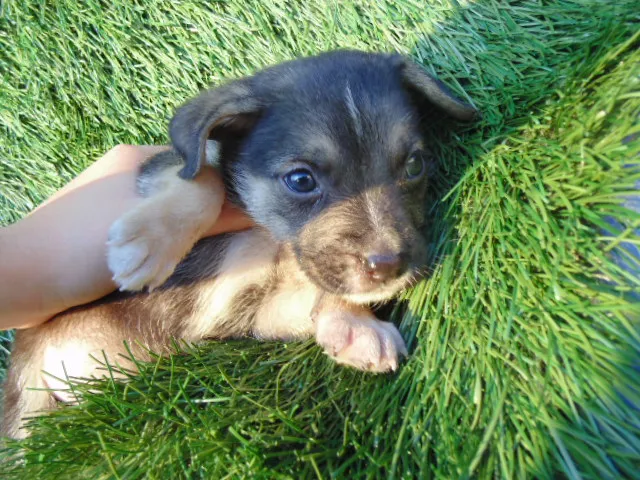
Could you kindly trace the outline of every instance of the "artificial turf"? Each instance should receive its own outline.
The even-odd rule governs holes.
[[[429,232],[432,260],[430,276],[405,295],[393,314],[410,346],[410,358],[395,375],[374,376],[335,366],[313,343],[212,342],[151,364],[143,364],[126,385],[105,381],[75,388],[102,390],[86,396],[86,402],[33,422],[33,436],[21,444],[22,456],[0,465],[0,474],[20,478],[405,478],[640,478],[640,261],[633,250],[640,242],[640,209],[632,209],[639,179],[640,5],[636,0],[398,1],[291,2],[45,1],[2,1],[0,8],[0,223],[14,222],[112,146],[121,143],[164,143],[171,110],[204,86],[289,58],[344,47],[407,53],[481,108],[484,117],[477,125],[429,129],[441,166],[434,178]],[[18,446],[10,444],[2,454],[8,459]]]

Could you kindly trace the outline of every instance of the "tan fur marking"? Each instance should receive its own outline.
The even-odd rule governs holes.
[[[289,284],[279,289],[275,294],[271,294],[259,310],[253,328],[253,332],[256,337],[263,339],[272,339],[291,340],[307,338],[313,334],[313,324],[311,320],[311,313],[318,300],[318,289],[307,283],[305,284]]]
[[[28,431],[22,427],[26,418],[33,416],[38,412],[42,410],[47,403],[49,397],[49,393],[43,390],[46,386],[42,379],[41,373],[33,369],[27,369],[21,373],[18,382],[18,388],[25,391],[21,396],[17,410],[21,413],[20,418],[15,421],[12,426],[8,426],[6,433],[13,438],[24,438],[28,435]]]
[[[256,228],[235,235],[227,250],[218,275],[210,284],[203,288],[197,303],[196,311],[190,320],[184,335],[186,339],[198,340],[211,335],[215,336],[216,327],[222,320],[229,319],[241,321],[237,316],[241,310],[233,302],[235,295],[245,288],[253,285],[262,286],[267,282],[273,270],[273,264],[277,251],[277,245],[264,230]]]

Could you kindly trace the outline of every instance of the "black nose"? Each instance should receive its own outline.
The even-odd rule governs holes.
[[[394,279],[402,275],[407,270],[407,264],[406,255],[402,253],[375,253],[367,256],[364,262],[367,273],[371,279],[378,281],[385,281]]]

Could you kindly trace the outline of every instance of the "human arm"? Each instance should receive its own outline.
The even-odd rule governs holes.
[[[109,228],[114,221],[142,200],[136,194],[135,181],[139,164],[154,154],[168,147],[120,145],[111,150],[25,218],[0,230],[0,329],[23,328],[34,326],[71,307],[95,300],[116,289],[106,262],[106,245]],[[226,202],[218,218],[204,234],[211,235],[251,227],[250,219]],[[208,169],[196,178],[195,182],[217,182],[224,189],[218,173]]]

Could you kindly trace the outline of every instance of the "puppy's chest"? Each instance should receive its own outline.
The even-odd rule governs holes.
[[[306,278],[299,268],[290,248],[274,242],[266,232],[256,228],[234,235],[226,248],[216,276],[202,283],[197,290],[193,313],[185,326],[185,337],[192,340],[210,337],[224,338],[251,335],[265,339],[286,339],[305,338],[312,334],[311,312],[317,303],[318,291]]]

